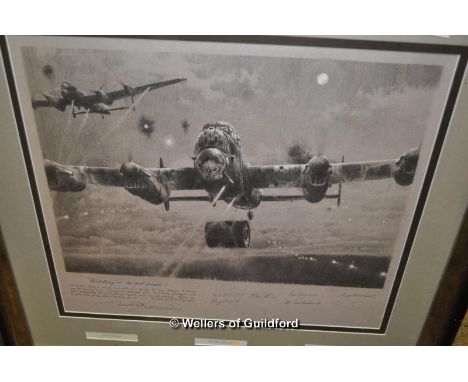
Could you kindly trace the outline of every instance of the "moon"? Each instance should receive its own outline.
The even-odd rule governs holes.
[[[317,77],[316,79],[318,84],[322,86],[327,84],[329,81],[329,77],[327,73],[320,73]]]

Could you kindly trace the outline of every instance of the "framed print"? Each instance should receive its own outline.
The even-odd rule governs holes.
[[[466,173],[467,153],[461,149],[468,133],[460,127],[467,116],[461,110],[458,125],[453,112],[462,108],[467,52],[465,47],[433,44],[282,37],[173,37],[149,38],[73,37],[18,37],[6,37],[1,46],[5,68],[5,97],[9,98],[8,140],[17,142],[4,155],[4,163],[19,162],[7,169],[17,184],[4,186],[13,199],[0,210],[6,222],[5,241],[36,343],[87,343],[106,339],[151,344],[192,343],[222,339],[252,344],[415,343],[451,249],[466,206],[466,177],[449,175]],[[24,243],[13,230],[21,222]]]

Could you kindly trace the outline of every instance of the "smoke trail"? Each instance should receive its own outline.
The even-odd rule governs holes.
[[[203,213],[191,224],[195,227],[198,227],[201,223],[205,221],[207,217],[211,212],[211,208],[203,209]],[[224,185],[213,200],[210,207],[214,207],[215,204],[220,198],[224,192],[226,188]],[[178,249],[182,248],[186,243],[189,237],[190,236],[186,236],[177,246]],[[231,206],[236,198],[235,197],[231,202]],[[183,260],[182,263],[184,262]]]
[[[74,104],[74,100],[73,98],[70,105],[70,109],[68,115],[66,124],[62,129],[62,133],[61,133],[59,146],[58,159],[60,161],[62,161],[62,156],[64,141],[66,135],[68,135],[68,130],[72,120]]]
[[[125,120],[129,114],[132,109],[135,108],[138,103],[143,99],[145,95],[149,92],[150,88],[148,87],[141,95],[141,96],[136,99],[134,103],[130,105],[130,106],[119,119],[116,123],[115,129],[119,128],[120,126]]]
[[[147,88],[124,113],[117,121],[114,126],[114,127],[108,130],[107,133],[103,134],[99,139],[97,143],[98,144],[99,144],[106,139],[112,134],[115,134],[116,132],[121,126],[125,120],[128,116],[132,108],[136,106],[150,90],[150,88]],[[82,158],[83,161],[88,158],[91,154],[91,150],[88,150],[84,156]]]
[[[88,109],[85,114],[81,121],[79,126],[77,130],[79,136],[88,119],[89,115],[89,109]]]
[[[235,202],[238,198],[239,197],[236,197],[231,200],[231,201],[225,208],[220,215],[219,218],[221,218],[227,214],[232,207]]]
[[[226,188],[226,185],[224,185],[220,190],[216,196],[213,200],[212,204],[210,205],[213,207],[217,206],[216,205],[216,201],[217,202],[224,192]]]
[[[80,135],[82,131],[82,130],[86,124],[87,121],[89,116],[89,109],[88,109],[81,120],[79,125],[77,129],[76,130],[78,139]],[[69,161],[74,153],[73,149],[72,151],[71,149],[67,157],[67,162]]]

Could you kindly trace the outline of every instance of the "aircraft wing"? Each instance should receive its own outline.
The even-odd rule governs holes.
[[[50,189],[57,191],[82,191],[90,184],[95,185],[131,188],[134,186],[140,186],[143,188],[146,182],[150,180],[154,183],[162,184],[166,186],[171,190],[190,190],[203,189],[198,183],[196,171],[192,167],[172,169],[174,168],[158,168],[152,169],[143,167],[133,163],[125,163],[126,169],[123,173],[122,168],[100,167],[76,166],[63,165],[49,160],[45,160],[45,171]]]
[[[81,191],[85,189],[88,184],[92,184],[108,186],[124,187],[123,178],[118,168],[95,167],[63,165],[49,160],[44,161],[45,172],[50,189],[57,191]]]
[[[136,87],[131,87],[124,85],[123,89],[106,93],[112,101],[127,97],[136,95],[148,90],[149,91],[181,82],[186,80],[186,78],[179,79],[175,79],[164,81],[152,83]]]
[[[212,201],[209,197],[208,195],[202,196],[192,196],[188,195],[190,196],[172,196],[170,197],[170,201],[199,201],[210,202]]]
[[[252,184],[254,188],[265,188],[288,187],[301,187],[303,183],[303,173],[306,165],[297,164],[295,165],[281,165],[259,166],[250,166],[248,169],[248,175],[250,183]]]
[[[400,157],[396,159],[357,162],[329,163],[327,173],[329,185],[351,182],[364,181],[394,178],[397,183],[403,185],[411,184],[416,170],[417,163],[419,156],[419,149],[415,148],[410,150]],[[250,166],[248,169],[249,180],[253,187],[258,188],[301,187],[305,185],[307,176],[310,176],[314,169],[313,159],[307,164],[261,166]]]
[[[126,110],[130,108],[128,107],[116,107],[114,108],[106,108],[106,109],[101,111],[99,110],[91,109],[83,111],[73,111],[73,116],[91,113],[104,115],[102,114],[108,114],[113,111],[124,110]]]
[[[304,195],[302,194],[298,194],[296,195],[262,195],[261,201],[264,202],[288,201],[293,202],[291,201],[304,200]],[[327,199],[333,199],[337,198],[337,195],[333,194],[331,195],[325,195],[324,198]]]
[[[159,174],[162,179],[169,185],[169,189],[174,190],[200,190],[205,189],[199,181],[198,175],[196,171],[193,167],[186,167],[177,169],[167,168],[156,168],[149,170],[155,174]]]
[[[61,111],[65,111],[67,105],[64,99],[60,97],[58,98],[53,97],[44,95],[44,98],[33,97],[31,101],[31,102],[33,109],[39,108],[42,107],[53,107]]]
[[[369,161],[365,162],[331,163],[332,169],[330,176],[330,184],[353,182],[358,181],[378,180],[383,179],[392,178],[398,168],[397,163],[400,159],[390,159],[392,160]]]

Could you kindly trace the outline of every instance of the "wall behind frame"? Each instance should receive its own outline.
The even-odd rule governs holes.
[[[2,236],[0,231],[0,345],[32,345],[32,340],[17,287],[4,245]]]

